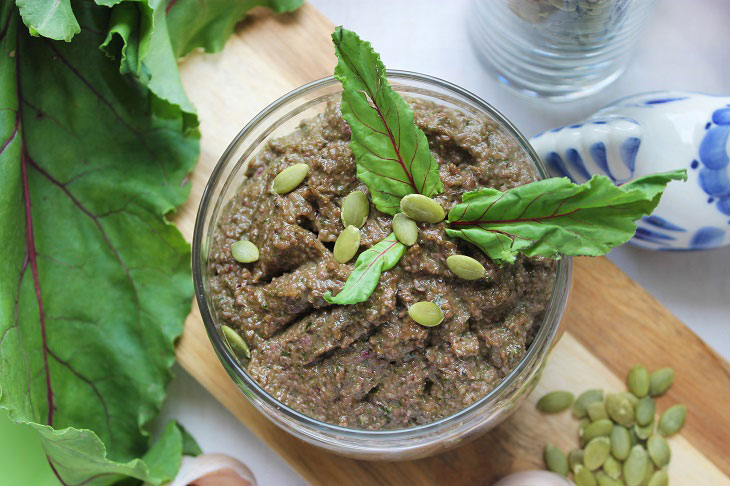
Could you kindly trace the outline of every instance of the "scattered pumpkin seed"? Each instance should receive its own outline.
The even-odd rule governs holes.
[[[620,479],[616,479],[611,477],[602,471],[597,471],[595,474],[595,478],[598,486],[622,486],[625,484]]]
[[[367,220],[369,213],[369,202],[367,197],[364,192],[357,190],[359,191],[353,191],[344,198],[341,209],[341,217],[344,227],[352,226],[350,225],[360,228],[364,225]]]
[[[237,261],[243,263],[251,263],[257,261],[259,258],[259,251],[255,244],[248,240],[242,240],[231,244],[231,253],[233,258]]]
[[[658,396],[663,394],[670,388],[674,381],[674,372],[672,368],[665,367],[657,370],[652,373],[650,377],[650,381],[649,394],[652,396]]]
[[[658,429],[663,436],[670,436],[676,434],[684,425],[686,417],[686,406],[678,404],[670,407],[663,413],[661,414],[658,425]]]
[[[614,425],[610,434],[611,450],[613,457],[622,461],[626,459],[630,452],[632,445],[629,431],[624,427],[620,425]]]
[[[622,472],[621,467],[621,463],[612,456],[610,455],[604,462],[602,466],[602,470],[610,477],[614,479],[620,479]]]
[[[627,376],[627,388],[632,394],[639,398],[646,396],[649,392],[650,380],[650,376],[646,367],[642,365],[636,365],[632,367]]]
[[[593,473],[586,467],[582,465],[577,465],[574,475],[574,479],[577,486],[597,486],[597,482]]]
[[[668,486],[669,483],[668,478],[668,471],[665,469],[661,469],[654,472],[646,486]]]
[[[590,418],[586,417],[579,422],[578,432],[579,438],[583,439],[585,433],[585,429],[591,424]]]
[[[416,221],[428,223],[437,223],[441,221],[445,218],[445,212],[439,203],[435,200],[421,194],[409,194],[402,198],[400,202],[400,209],[410,218]]]
[[[638,405],[639,399],[639,398],[632,393],[627,391],[625,392],[618,393],[628,399],[632,407],[634,408]]]
[[[652,420],[647,426],[634,425],[633,429],[637,437],[641,440],[646,440],[651,436],[654,431],[654,423]]]
[[[290,192],[297,188],[303,181],[307,175],[310,167],[304,163],[297,163],[282,170],[273,180],[272,188],[275,193],[282,195]]]
[[[536,407],[538,410],[544,413],[556,413],[561,412],[570,407],[573,402],[574,395],[567,391],[555,391],[548,393],[538,400]]]
[[[630,442],[632,447],[640,442],[640,440],[635,431],[633,427],[629,428]]]
[[[647,486],[656,469],[653,463],[649,458],[646,463],[647,465],[644,477],[641,486]]]
[[[608,415],[605,408],[605,404],[602,402],[594,402],[589,404],[587,408],[588,417],[593,421],[596,421],[602,419],[607,419]]]
[[[595,470],[601,467],[609,455],[610,453],[610,442],[608,437],[602,436],[590,440],[584,449],[583,464],[590,470]]]
[[[544,452],[544,460],[548,470],[567,477],[570,471],[568,461],[568,459],[562,450],[552,444],[549,443],[545,445]]]
[[[452,255],[447,258],[446,262],[449,269],[458,277],[467,280],[474,280],[482,278],[486,273],[484,266],[478,261],[470,257],[463,255]],[[573,396],[571,393],[571,405]]]
[[[576,448],[570,451],[568,455],[568,461],[571,472],[572,470],[575,474],[575,469],[577,465],[583,465],[584,450]]]
[[[592,402],[603,401],[603,390],[599,389],[590,389],[580,394],[574,403],[572,409],[573,416],[577,418],[581,419],[587,416],[587,408]]]
[[[612,421],[608,419],[600,419],[596,421],[589,424],[585,429],[582,439],[585,444],[597,437],[602,437],[600,436],[608,437],[611,433],[614,425]]]
[[[614,422],[627,427],[633,424],[634,420],[634,409],[630,401],[625,395],[618,393],[606,395],[605,405],[608,415]]]
[[[338,237],[335,243],[333,252],[335,260],[344,264],[351,260],[356,254],[360,245],[360,233],[359,229],[352,225],[345,228]]]
[[[649,439],[647,443],[647,448],[649,456],[657,467],[661,468],[665,466],[669,463],[671,456],[671,452],[667,440],[662,436],[658,434],[653,434]]]
[[[646,452],[641,445],[638,444],[633,446],[627,459],[623,464],[623,474],[627,486],[640,486],[643,481],[646,474],[647,464],[649,460]]]
[[[423,301],[412,304],[408,309],[408,312],[411,318],[416,322],[426,327],[433,327],[438,325],[443,321],[444,317],[443,313],[439,306],[432,302],[428,301]]]
[[[411,219],[403,213],[398,213],[393,217],[392,226],[393,232],[398,240],[406,246],[411,246],[416,243],[418,236],[418,227],[415,221]]]
[[[222,331],[227,342],[229,346],[234,353],[239,356],[243,356],[250,359],[250,351],[249,347],[244,339],[240,334],[230,327],[226,325],[222,325]]]
[[[645,396],[640,400],[635,409],[635,418],[637,423],[641,426],[645,426],[653,422],[655,416],[656,410],[656,405],[654,400],[650,396]]]

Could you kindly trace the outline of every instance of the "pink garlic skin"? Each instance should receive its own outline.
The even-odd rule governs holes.
[[[197,457],[184,456],[176,478],[169,486],[257,486],[256,478],[247,466],[233,457],[223,454],[204,454]]]
[[[493,486],[575,486],[571,480],[552,472],[540,470],[534,471],[524,471],[508,475],[496,482]]]

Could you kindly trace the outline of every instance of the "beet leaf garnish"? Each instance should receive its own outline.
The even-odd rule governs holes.
[[[414,121],[413,111],[405,100],[391,88],[387,80],[385,67],[369,43],[360,39],[354,32],[338,27],[332,35],[338,60],[334,75],[343,85],[341,112],[352,131],[350,146],[357,162],[357,175],[369,188],[373,202],[379,211],[393,215],[398,212],[400,199],[409,194],[419,193],[430,197],[442,191],[437,162],[432,158],[426,136]]]
[[[519,252],[529,256],[540,256],[558,258],[562,255],[576,256],[580,255],[597,256],[605,254],[612,248],[628,241],[636,231],[635,220],[653,211],[670,180],[687,180],[686,170],[677,170],[642,177],[621,186],[615,186],[608,177],[597,175],[583,185],[576,185],[566,178],[550,178],[519,186],[504,192],[494,189],[482,189],[462,195],[462,204],[456,205],[449,213],[450,228],[445,229],[448,235],[460,238],[477,246],[496,263],[513,262]]]
[[[395,235],[391,233],[387,237],[359,255],[356,261],[354,269],[348,278],[342,290],[333,298],[328,291],[324,296],[325,300],[330,303],[343,305],[348,304],[354,304],[366,301],[373,292],[377,285],[382,272],[393,268],[404,254],[406,247],[396,239]]]

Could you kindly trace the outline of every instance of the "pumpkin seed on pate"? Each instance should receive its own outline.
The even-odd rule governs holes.
[[[248,240],[241,240],[231,244],[231,256],[237,261],[241,263],[251,263],[257,261],[259,258],[259,251],[255,244]]]
[[[487,273],[484,267],[480,262],[473,258],[463,255],[451,255],[446,259],[447,266],[451,272],[455,274],[458,277],[467,280],[476,280],[482,278]],[[571,393],[571,404],[573,397]]]
[[[341,232],[336,241],[334,246],[333,253],[335,260],[341,263],[346,263],[352,259],[356,254],[360,245],[360,230],[354,226],[350,225]]]
[[[281,195],[289,193],[298,187],[306,177],[309,171],[309,166],[304,163],[297,163],[282,170],[273,180],[272,188],[275,193]]]
[[[426,327],[433,327],[438,325],[443,321],[444,317],[443,313],[438,305],[429,301],[423,301],[412,304],[408,309],[408,314],[414,321]]]
[[[357,228],[361,228],[367,220],[369,213],[369,202],[367,197],[364,192],[358,190],[352,192],[345,197],[342,203],[341,210],[341,219],[345,227],[354,226]]]
[[[431,223],[437,223],[441,221],[445,218],[445,212],[439,203],[433,199],[421,194],[410,194],[403,197],[400,202],[400,209],[410,218],[418,222]]]
[[[398,240],[406,246],[411,246],[416,243],[418,236],[418,227],[415,221],[410,218],[403,213],[396,213],[392,221],[392,230]]]

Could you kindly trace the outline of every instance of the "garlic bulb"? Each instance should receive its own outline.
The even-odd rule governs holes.
[[[566,478],[557,474],[548,471],[538,470],[533,471],[524,471],[511,474],[497,481],[493,486],[574,486],[573,482]]]
[[[223,454],[204,454],[197,457],[185,456],[175,479],[169,486],[256,486],[257,484],[254,476],[248,467],[233,457]]]

